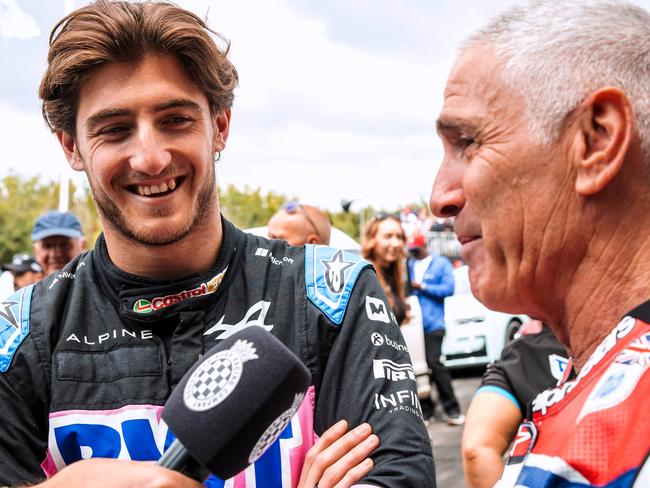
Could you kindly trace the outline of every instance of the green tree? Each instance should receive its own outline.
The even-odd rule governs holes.
[[[29,177],[11,173],[0,179],[0,263],[9,262],[14,254],[23,252],[31,254],[32,250],[31,233],[34,223],[38,216],[47,211],[58,208],[59,183],[33,176]],[[75,184],[70,184],[69,208],[79,218],[87,240],[91,247],[100,230],[99,220],[89,190],[83,191],[79,197]]]
[[[14,174],[10,174],[0,180],[0,261],[4,263],[10,261],[14,254],[22,252],[31,253],[32,247],[30,235],[35,219],[44,211],[55,207],[57,203],[58,184],[40,181],[38,177],[25,178]]]
[[[360,241],[359,226],[359,214],[352,212],[348,212],[340,211],[342,212],[334,213],[328,212],[329,217],[333,226],[341,230],[353,238],[357,241]]]
[[[58,206],[59,183],[38,177],[26,177],[10,173],[0,179],[0,263],[7,263],[14,254],[21,252],[32,253],[31,230],[36,219],[39,215]],[[281,208],[288,200],[286,196],[273,192],[263,193],[260,188],[251,189],[247,186],[242,189],[230,185],[219,190],[221,210],[226,217],[239,227],[244,229],[266,225],[271,216]],[[80,219],[89,248],[93,246],[102,228],[90,190],[86,187],[81,192],[71,183],[69,208]],[[358,241],[360,240],[360,217],[358,212],[327,212],[332,224]],[[363,209],[366,224],[375,213],[371,206]]]
[[[266,225],[273,214],[277,212],[284,204],[288,200],[285,196],[272,192],[262,194],[260,188],[251,189],[246,185],[242,191],[231,184],[224,189],[220,189],[219,196],[221,210],[225,217],[227,218],[237,226],[244,229]]]

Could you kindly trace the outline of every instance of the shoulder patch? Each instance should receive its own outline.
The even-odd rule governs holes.
[[[325,246],[306,244],[305,249],[305,279],[308,298],[338,326],[342,322],[352,290],[361,270],[372,265],[356,254],[351,252]]]
[[[649,365],[638,362],[620,362],[617,360],[611,364],[598,381],[585,402],[576,422],[580,422],[585,417],[590,414],[615,407],[624,402],[633,393],[638,382],[643,376]],[[630,349],[625,349],[619,356],[624,354]]]
[[[29,323],[31,299],[33,285],[30,285],[15,292],[3,301],[0,305],[0,372],[6,372],[9,368],[14,354],[22,342],[29,333]]]
[[[555,354],[550,354],[548,357],[551,375],[557,380],[559,381],[563,378],[565,369],[566,369],[568,363],[568,359],[559,355]]]

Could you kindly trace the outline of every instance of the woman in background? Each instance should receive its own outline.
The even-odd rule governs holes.
[[[404,261],[406,256],[404,248],[405,244],[405,235],[399,219],[393,215],[379,214],[369,222],[365,229],[364,237],[361,246],[361,256],[373,264],[380,282],[388,299],[389,304],[395,315],[396,320],[399,325],[408,322],[408,307],[405,296],[405,269]]]

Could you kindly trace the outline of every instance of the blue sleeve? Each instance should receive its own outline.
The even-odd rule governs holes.
[[[521,411],[523,411],[521,406],[513,395],[508,391],[504,389],[497,386],[489,385],[487,386],[482,386],[476,391],[475,396],[481,393],[486,392],[490,392],[498,394],[505,398],[509,400]]]
[[[453,295],[455,286],[452,264],[446,258],[434,256],[430,266],[434,268],[434,273],[425,273],[425,277],[423,281],[420,285],[421,287],[420,292],[433,298],[442,299],[448,296]]]

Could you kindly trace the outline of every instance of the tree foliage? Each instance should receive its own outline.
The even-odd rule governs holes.
[[[284,204],[288,200],[285,196],[270,192],[263,195],[260,188],[252,189],[246,186],[242,191],[232,184],[227,186],[225,190],[220,189],[219,196],[221,211],[226,218],[232,222],[238,227],[244,229],[266,225],[273,214],[277,212]]]
[[[59,183],[39,177],[26,177],[10,173],[0,179],[0,263],[9,262],[14,254],[24,252],[32,254],[31,230],[36,219],[41,213],[58,207]],[[237,226],[244,229],[266,225],[273,214],[279,210],[288,200],[286,196],[273,192],[263,193],[260,188],[248,188],[240,189],[232,185],[219,189],[219,198],[222,213]],[[80,220],[89,248],[93,247],[95,241],[101,230],[101,224],[89,189],[78,190],[71,183],[69,208]],[[358,212],[349,211],[327,212],[333,225],[348,234],[356,240],[360,241],[360,216]],[[375,212],[371,207],[367,207],[363,209],[365,222],[368,222]],[[319,204],[310,200],[310,204]]]
[[[0,261],[4,263],[10,261],[14,254],[22,252],[31,253],[32,245],[30,237],[33,224],[38,215],[48,209],[55,208],[58,200],[58,184],[54,184],[40,181],[38,177],[24,179],[16,175],[11,174],[0,180]]]
[[[9,262],[14,254],[21,253],[32,253],[31,231],[37,217],[46,211],[58,208],[60,183],[40,178],[36,176],[26,177],[14,174],[9,174],[0,180],[0,263]],[[71,183],[69,206],[70,210],[78,216],[87,239],[91,247],[100,229],[96,211],[89,191],[83,192],[81,196],[76,196],[77,190]]]

